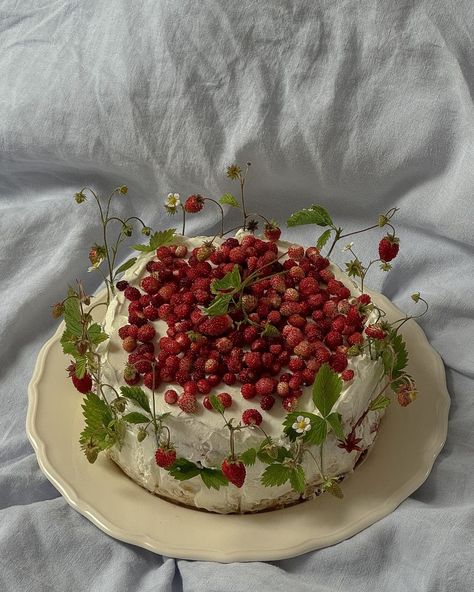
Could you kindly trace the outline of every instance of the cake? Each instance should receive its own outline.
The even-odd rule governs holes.
[[[62,341],[65,353],[74,357],[68,370],[76,389],[85,394],[83,405],[85,425],[79,441],[90,463],[103,451],[132,479],[152,493],[183,506],[220,513],[246,513],[281,508],[326,492],[342,498],[341,480],[353,471],[374,443],[392,389],[397,392],[399,404],[405,406],[417,396],[413,380],[405,371],[407,353],[397,325],[386,322],[383,311],[362,288],[368,267],[354,253],[352,243],[345,248],[355,256],[343,271],[320,252],[333,231],[335,244],[342,234],[322,207],[316,205],[289,218],[289,224],[312,223],[329,227],[315,246],[307,248],[280,240],[280,228],[266,219],[264,235],[255,235],[255,223],[244,213],[242,228],[233,236],[187,237],[172,230],[152,233],[144,224],[144,234],[151,235],[148,245],[135,245],[139,253],[114,272],[110,258],[107,307],[103,324],[92,322],[90,300],[79,283],[54,309],[55,317],[64,314],[66,326]],[[208,198],[192,194],[182,206],[176,193],[169,195],[166,206],[173,214],[181,207],[183,215],[200,211]],[[379,240],[379,262],[386,272],[399,249],[395,231]],[[94,245],[89,255],[94,270],[110,257],[106,245]],[[379,218],[378,226],[389,225],[395,209]],[[131,234],[129,220],[123,220],[120,236]],[[219,203],[233,205],[236,199],[226,193]],[[84,192],[75,195],[79,204],[86,199]],[[361,279],[359,287],[350,276]]]

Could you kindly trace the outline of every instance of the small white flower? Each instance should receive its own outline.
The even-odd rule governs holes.
[[[347,244],[342,250],[342,252],[349,251],[351,250],[354,244],[355,243],[351,242]]]
[[[166,200],[165,205],[167,208],[171,208],[176,209],[180,204],[180,194],[176,193],[169,193]]]
[[[311,428],[311,423],[310,418],[306,417],[299,415],[301,416],[297,416],[296,421],[292,426],[292,427],[297,433],[302,434],[310,430]]]

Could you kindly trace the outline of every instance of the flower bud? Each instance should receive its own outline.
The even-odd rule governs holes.
[[[125,185],[123,185],[119,187],[119,192],[124,195],[128,193],[128,187]]]
[[[57,318],[61,317],[64,312],[64,306],[62,302],[61,302],[54,304],[52,307],[52,314],[53,318],[57,319]]]
[[[142,442],[147,436],[147,432],[145,429],[141,428],[138,430],[137,437],[138,442]]]
[[[82,191],[80,192],[76,192],[74,196],[76,203],[80,204],[86,201],[86,197],[84,193]]]
[[[411,299],[416,303],[418,303],[420,299],[420,292],[418,292],[411,295]]]
[[[122,227],[122,232],[125,236],[129,237],[132,236],[133,229],[132,229],[131,225],[127,224],[124,224]]]
[[[385,226],[388,222],[389,221],[387,217],[384,215],[380,215],[378,219],[378,226],[381,227]]]
[[[150,236],[151,232],[151,228],[147,226],[144,226],[141,231],[143,235],[148,236]]]

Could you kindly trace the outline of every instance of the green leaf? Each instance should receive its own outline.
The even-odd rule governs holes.
[[[263,473],[261,478],[261,482],[265,487],[272,486],[277,486],[281,485],[285,483],[290,479],[290,475],[292,470],[288,467],[280,463],[274,463],[266,467]]]
[[[122,419],[128,423],[134,424],[149,423],[150,419],[150,418],[138,412],[131,412],[123,416]]]
[[[344,439],[344,433],[341,418],[342,418],[341,414],[337,413],[332,413],[327,417],[327,421],[330,426],[338,439]]]
[[[60,343],[61,343],[64,354],[68,355],[72,355],[76,358],[79,354],[75,343],[77,336],[75,336],[69,331],[66,328],[61,337]]]
[[[75,292],[72,288],[69,288],[68,293],[68,297],[64,303],[64,317],[66,329],[71,336],[80,337],[82,333],[81,312],[78,298],[74,296]]]
[[[175,237],[176,229],[172,228],[164,231],[157,231],[151,236],[148,244],[134,245],[131,247],[135,250],[143,252],[151,252],[160,247],[171,243]]]
[[[76,358],[75,374],[79,379],[83,378],[86,373],[87,370],[88,360],[85,356],[78,355]]]
[[[276,327],[270,323],[266,323],[263,331],[262,332],[262,337],[278,337],[280,334],[280,332],[277,327]]]
[[[211,317],[214,316],[219,316],[227,313],[232,297],[230,294],[224,294],[218,296],[211,302],[209,306],[202,309],[205,314]]]
[[[179,481],[187,480],[199,475],[200,471],[199,467],[195,464],[183,458],[178,458],[169,469],[169,474]]]
[[[311,429],[304,435],[303,439],[306,443],[311,444],[316,446],[320,446],[325,440],[327,435],[327,421],[319,416],[315,416],[315,418],[311,425]]]
[[[200,469],[200,475],[203,482],[207,488],[219,490],[223,486],[227,486],[229,482],[221,470],[217,469],[213,469],[205,467]]]
[[[234,265],[232,271],[227,273],[220,279],[215,279],[211,284],[211,293],[218,294],[223,291],[238,289],[240,288],[242,282],[238,265]]]
[[[239,459],[247,466],[249,466],[254,465],[256,460],[257,454],[257,450],[254,448],[249,448],[249,449],[243,452],[239,455]]]
[[[406,344],[403,339],[402,335],[392,330],[389,335],[389,342],[394,351],[395,357],[391,376],[395,379],[402,375],[405,368],[408,362],[408,353],[406,348]]]
[[[108,339],[108,335],[104,332],[103,333],[101,326],[97,323],[93,323],[87,330],[87,336],[90,341],[95,345],[97,345],[104,341]]]
[[[338,374],[331,369],[327,363],[322,365],[317,374],[313,386],[313,402],[324,418],[327,418],[340,395],[342,390],[342,381]]]
[[[128,387],[122,386],[120,390],[123,396],[133,401],[145,411],[151,414],[148,398],[146,394],[141,387],[129,386]]]
[[[290,473],[290,482],[294,490],[300,493],[304,492],[306,483],[304,469],[299,463]]]
[[[224,413],[224,406],[221,402],[216,395],[210,395],[209,397],[209,401],[214,410],[218,411],[220,413]]]
[[[224,193],[219,200],[219,203],[223,205],[231,205],[229,206],[240,208],[239,204],[233,195],[229,193]]]
[[[290,227],[308,224],[316,224],[323,227],[328,226],[332,226],[333,222],[327,210],[321,206],[317,205],[313,205],[309,208],[300,210],[291,215],[286,224]]]
[[[317,241],[316,247],[320,250],[325,246],[329,239],[332,231],[331,229],[327,229],[320,235]]]
[[[386,408],[390,403],[390,399],[385,396],[382,394],[375,399],[371,402],[369,408],[371,411],[380,410]]]
[[[137,259],[138,258],[134,257],[125,262],[115,271],[114,276],[115,277],[121,273],[125,272],[127,270],[134,265]]]
[[[117,427],[113,422],[113,416],[111,411],[107,404],[94,393],[88,393],[85,397],[82,404],[83,414],[85,421],[85,427],[80,435],[80,444],[84,450],[90,442],[101,451],[111,447],[114,444],[120,440],[120,431],[115,428]]]

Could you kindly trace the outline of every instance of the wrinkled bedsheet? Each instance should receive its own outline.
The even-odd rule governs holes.
[[[474,589],[473,546],[474,512],[474,394],[473,389],[474,271],[473,192],[474,188],[473,45],[474,5],[470,2],[364,0],[356,1],[179,1],[3,0],[0,6],[0,276],[1,280],[0,417],[0,589],[7,591],[268,591],[468,591]],[[232,188],[223,171],[228,163],[252,161],[247,198],[281,222],[291,211],[314,202],[326,205],[342,226],[354,229],[395,205],[402,248],[390,275],[372,274],[369,283],[403,308],[410,307],[409,294],[420,290],[432,306],[420,323],[445,362],[452,401],[448,441],[427,481],[391,515],[342,544],[285,561],[226,565],[170,559],[111,539],[68,506],[40,470],[25,431],[28,385],[38,351],[57,326],[47,309],[62,297],[66,284],[81,276],[90,291],[99,287],[100,275],[86,273],[88,248],[99,236],[93,207],[78,207],[71,196],[86,184],[102,192],[124,182],[130,191],[117,210],[141,216],[157,229],[170,226],[162,204],[168,191],[218,196]],[[189,219],[189,234],[214,232],[218,221],[210,211]],[[315,244],[314,228],[284,230],[285,237]],[[375,247],[376,236],[368,234],[358,240],[362,252]]]

